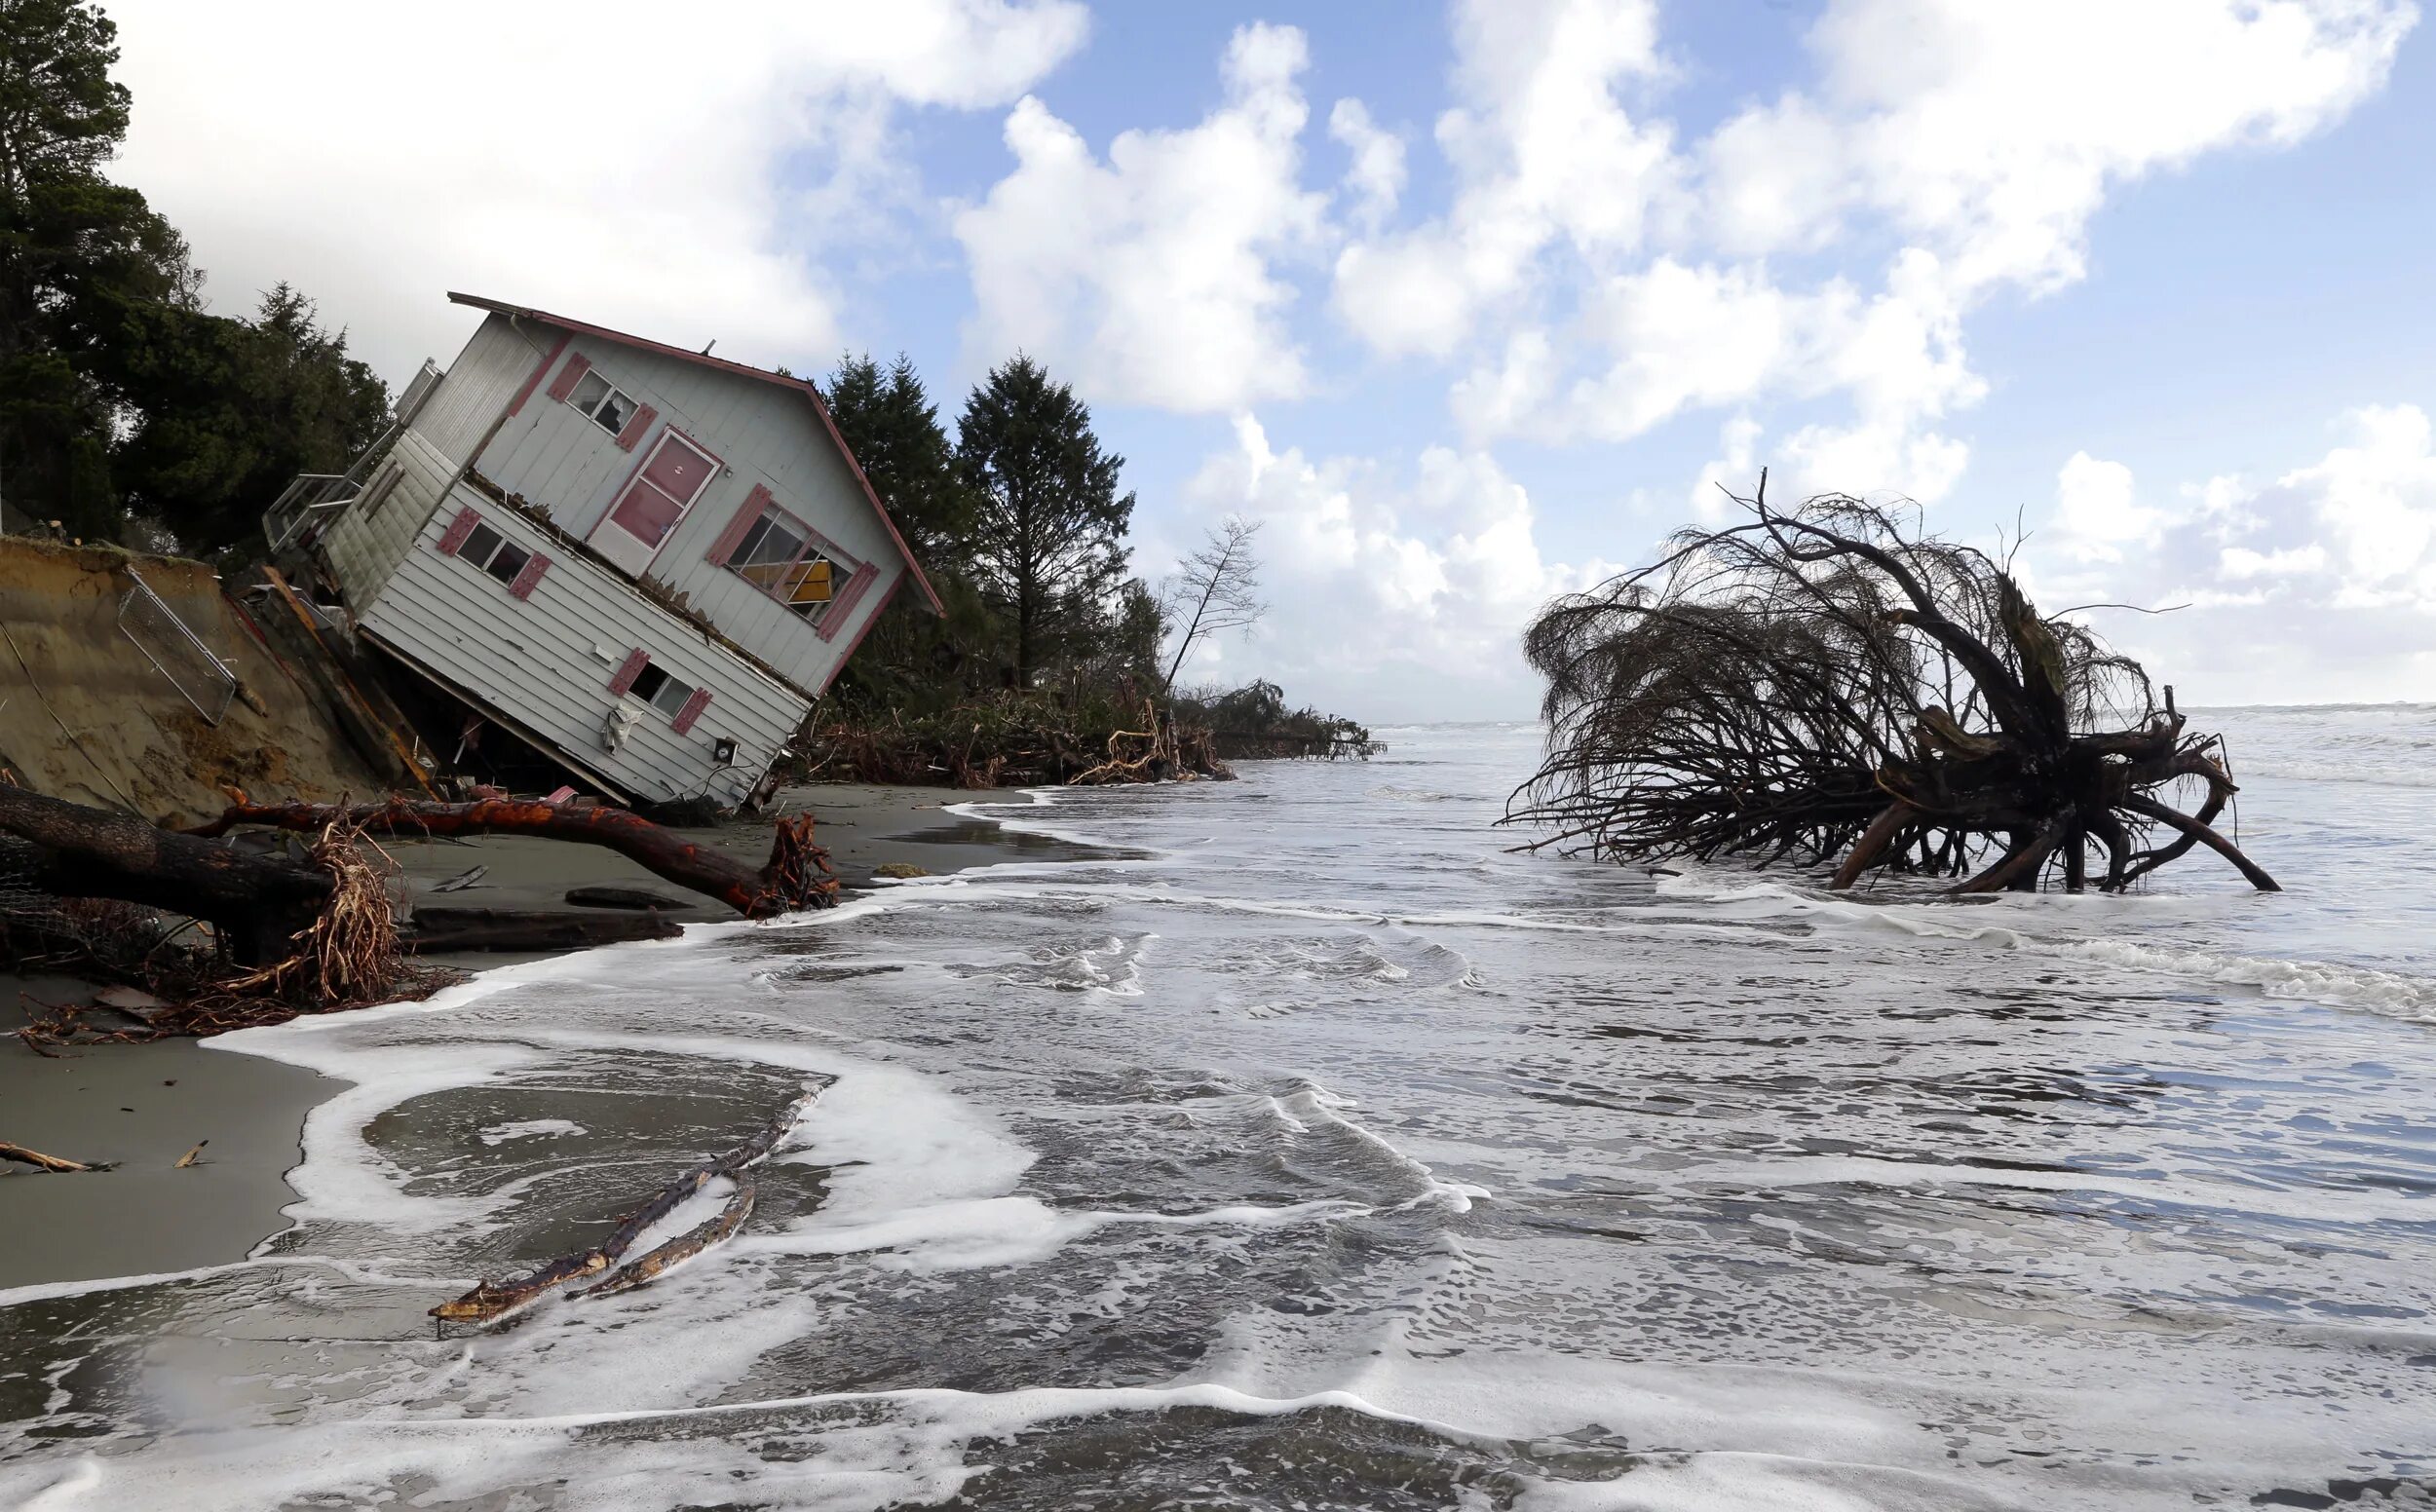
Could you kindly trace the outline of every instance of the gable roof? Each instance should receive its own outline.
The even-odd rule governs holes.
[[[863,495],[883,524],[914,582],[934,613],[944,615],[943,604],[835,424],[816,386],[810,381],[690,351],[548,312],[451,290],[448,295],[451,302],[514,318],[547,324],[797,392],[807,398],[833,445],[846,460]]]

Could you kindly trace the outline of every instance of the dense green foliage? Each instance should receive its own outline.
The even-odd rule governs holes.
[[[926,716],[1010,689],[1071,700],[1076,687],[1149,675],[1165,627],[1156,596],[1141,581],[1124,577],[1123,535],[1133,497],[1115,492],[1123,459],[1102,451],[1082,403],[1025,358],[1001,366],[969,397],[959,438],[952,443],[923,384],[904,357],[886,368],[867,356],[846,358],[823,387],[832,416],[940,596],[946,613],[933,618],[912,593],[903,594],[857,654],[835,689],[836,699],[852,710]]]
[[[12,527],[54,518],[72,536],[111,539],[136,528],[195,550],[224,550],[249,542],[260,510],[293,472],[340,468],[380,429],[387,395],[366,366],[346,357],[344,336],[319,327],[311,303],[285,285],[268,293],[253,321],[206,313],[184,240],[134,189],[108,181],[101,170],[125,138],[131,96],[109,74],[118,57],[115,25],[88,0],[0,0],[0,503]]]
[[[1128,554],[1123,543],[1135,496],[1117,492],[1123,459],[1099,447],[1086,407],[1065,384],[1054,383],[1030,358],[1019,356],[993,370],[969,397],[959,424],[956,467],[975,505],[968,570],[983,597],[1010,625],[1015,686],[1030,687],[1034,673],[1094,640],[1123,583]]]

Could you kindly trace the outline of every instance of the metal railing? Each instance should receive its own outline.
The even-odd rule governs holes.
[[[119,607],[118,624],[122,632],[180,693],[207,722],[216,727],[224,715],[240,682],[236,675],[130,566],[128,570],[133,586]]]
[[[275,556],[296,542],[308,527],[324,516],[344,510],[355,501],[360,489],[354,474],[305,474],[297,475],[262,516],[263,531]]]

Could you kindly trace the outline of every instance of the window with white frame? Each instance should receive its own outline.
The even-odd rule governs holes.
[[[696,690],[690,685],[671,676],[656,663],[648,663],[641,668],[628,691],[631,697],[638,698],[673,720],[679,716]]]
[[[622,433],[637,408],[636,400],[604,379],[596,370],[585,372],[566,401],[614,435]]]
[[[465,539],[456,553],[460,559],[476,565],[503,584],[513,585],[531,558],[529,551],[505,538],[486,524],[477,524]]]
[[[728,567],[797,614],[817,623],[853,572],[852,564],[834,559],[808,528],[773,504],[750,526],[729,557]]]

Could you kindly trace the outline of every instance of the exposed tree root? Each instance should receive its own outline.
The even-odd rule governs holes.
[[[2035,888],[2050,877],[2070,890],[2095,885],[2116,890],[2203,844],[2265,891],[2277,884],[2212,825],[2236,792],[2210,736],[2189,734],[2168,687],[2160,702],[2145,671],[2074,622],[2039,615],[2006,568],[1976,549],[1918,534],[1889,512],[1842,495],[1814,499],[1791,512],[1765,504],[1765,477],[1744,524],[1681,533],[1657,563],[1549,606],[1527,633],[1526,653],[1548,680],[1549,753],[1506,815],[1552,831],[1533,845],[1618,857],[1841,861],[1828,886],[1846,888],[1873,871],[1960,878],[1958,893]],[[2192,781],[2205,789],[2195,814],[2162,802],[2157,791]]]

